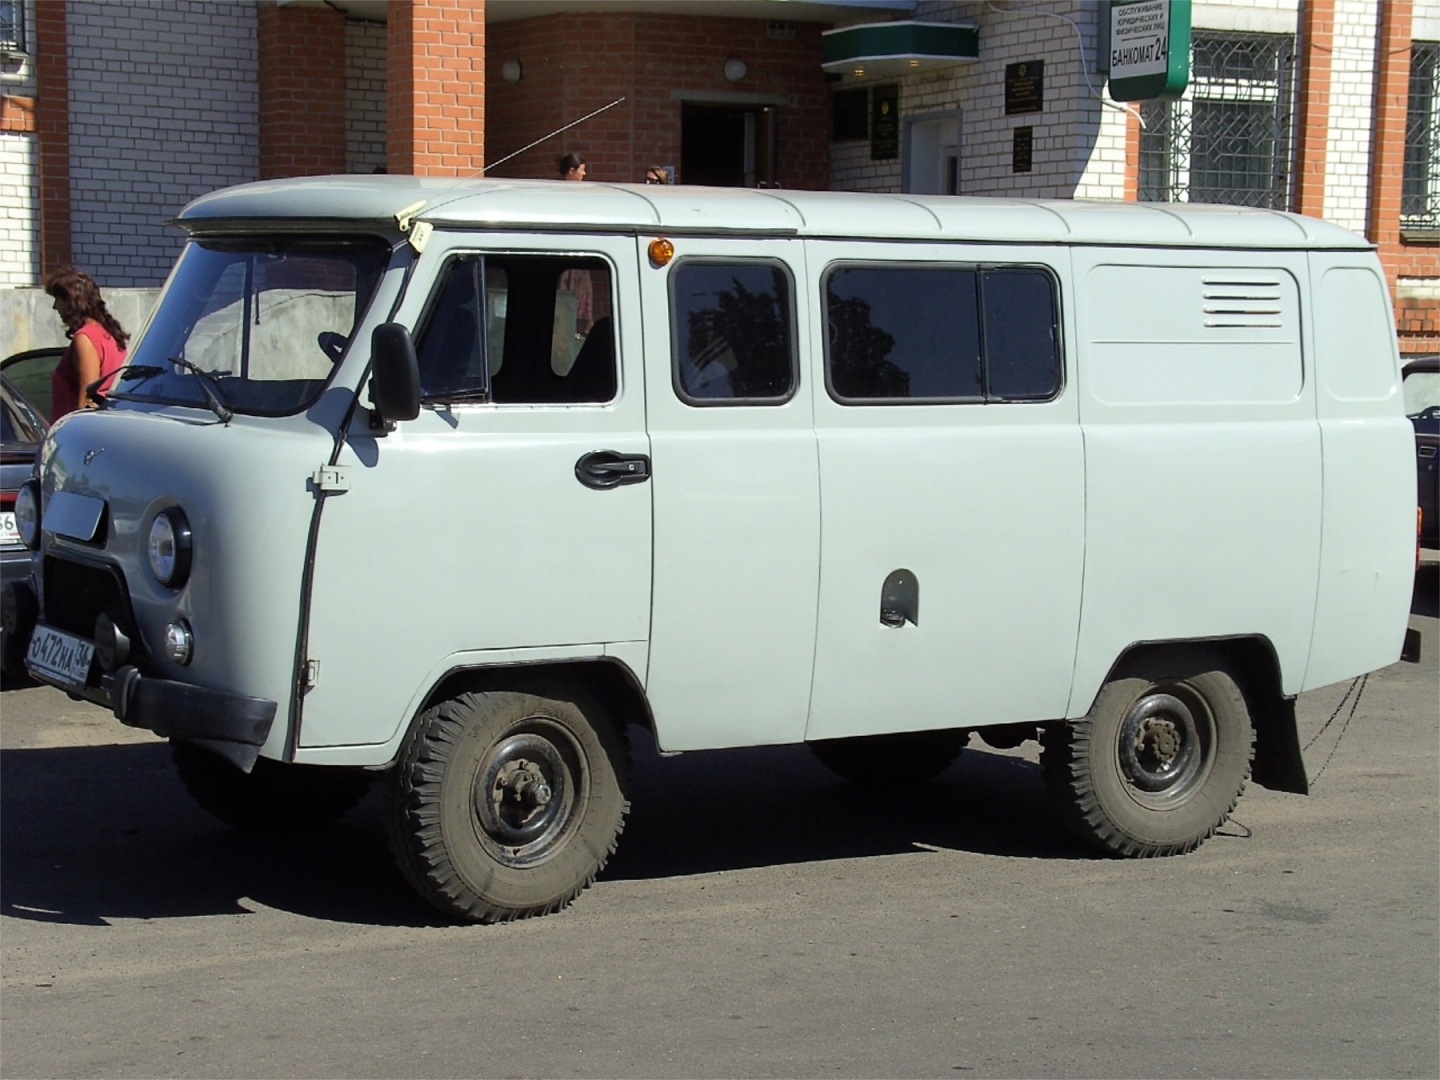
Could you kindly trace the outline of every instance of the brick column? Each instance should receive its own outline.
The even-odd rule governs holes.
[[[1379,23],[1368,224],[1368,237],[1377,244],[1393,295],[1401,277],[1440,278],[1440,246],[1433,242],[1407,242],[1401,238],[1399,224],[1403,179],[1404,143],[1407,116],[1413,0],[1382,0]],[[1426,298],[1405,298],[1396,300],[1395,312],[1400,353],[1423,354],[1440,350],[1440,302]]]
[[[346,172],[345,72],[345,19],[342,12],[331,8],[264,3],[256,11],[259,90],[259,172],[262,179]]]
[[[1138,202],[1139,180],[1140,142],[1141,131],[1139,118],[1136,113],[1127,110],[1126,118],[1125,169],[1123,188],[1123,200],[1129,202]],[[1133,102],[1130,108],[1138,110],[1139,105]]]
[[[390,173],[466,177],[484,166],[485,10],[483,0],[394,0],[387,6],[387,168]]]
[[[36,61],[36,118],[40,230],[40,266],[42,275],[54,267],[72,262],[69,132],[66,7],[65,0],[35,0]]]
[[[1299,16],[1300,60],[1294,192],[1294,211],[1318,217],[1324,217],[1326,166],[1334,24],[1334,0],[1302,0]]]
[[[1408,101],[1412,0],[1382,0],[1377,45],[1377,71],[1374,106],[1367,237],[1378,244],[1393,244],[1399,240],[1399,222],[1403,172],[1405,129]]]

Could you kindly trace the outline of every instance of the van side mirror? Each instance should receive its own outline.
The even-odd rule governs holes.
[[[419,415],[421,392],[416,351],[409,330],[399,323],[385,323],[375,327],[372,335],[370,397],[376,413],[384,421],[412,420]]]

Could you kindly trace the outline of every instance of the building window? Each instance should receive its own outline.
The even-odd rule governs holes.
[[[1289,35],[1197,31],[1193,38],[1190,85],[1182,101],[1142,103],[1141,109],[1139,197],[1142,201],[1214,203],[1282,209],[1289,208],[1291,132],[1293,120],[1294,40]]]
[[[0,53],[13,54],[27,54],[24,8],[24,0],[0,0]]]
[[[1440,229],[1440,43],[1415,41],[1412,45],[1402,194],[1401,229],[1434,232]]]

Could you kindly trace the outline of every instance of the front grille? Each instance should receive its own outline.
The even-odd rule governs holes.
[[[87,639],[93,638],[97,618],[105,612],[133,638],[133,622],[128,597],[121,574],[116,568],[96,566],[47,554],[44,560],[43,574],[44,590],[44,620],[46,624]]]

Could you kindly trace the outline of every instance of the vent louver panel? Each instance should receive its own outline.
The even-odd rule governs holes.
[[[1203,281],[1203,302],[1204,322],[1205,328],[1244,329],[1266,328],[1279,330],[1283,325],[1283,313],[1281,283],[1277,280],[1264,280],[1240,281],[1206,277]]]

